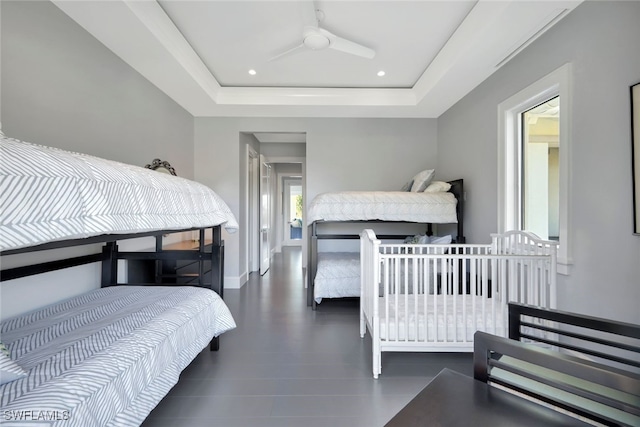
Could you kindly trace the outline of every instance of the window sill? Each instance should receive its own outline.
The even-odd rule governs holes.
[[[558,259],[557,264],[557,273],[563,275],[570,276],[573,263],[573,261],[572,260],[560,259]]]

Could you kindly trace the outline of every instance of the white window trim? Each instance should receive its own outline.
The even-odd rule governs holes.
[[[570,197],[571,158],[572,124],[571,64],[567,63],[498,105],[498,232],[515,229],[518,225],[519,202],[517,185],[520,171],[519,146],[520,125],[518,117],[520,113],[549,99],[559,95],[561,104],[559,151],[560,174],[559,193],[560,202],[559,211],[559,234],[558,273],[566,275],[570,274],[570,267],[573,263],[571,253],[572,243],[569,223],[571,206]]]

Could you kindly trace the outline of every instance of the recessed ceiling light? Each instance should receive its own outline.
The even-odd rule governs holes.
[[[256,70],[252,69],[251,69],[247,72],[251,75],[256,75]]]
[[[377,76],[381,77],[385,75],[386,74],[385,71],[381,71],[383,70],[379,71],[378,70]]]

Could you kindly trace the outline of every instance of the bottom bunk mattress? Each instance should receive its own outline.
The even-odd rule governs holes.
[[[507,317],[505,313],[506,308],[496,302],[495,307],[492,299],[467,295],[426,295],[426,304],[424,294],[418,294],[416,299],[413,294],[408,294],[406,299],[403,294],[398,296],[380,297],[379,301],[380,333],[380,339],[388,341],[451,342],[473,342],[473,334],[479,330],[501,336],[505,335]]]
[[[318,256],[317,270],[314,282],[314,299],[316,303],[321,303],[323,298],[336,298],[357,297],[361,297],[361,275],[360,252],[320,252]],[[402,286],[404,278],[403,274],[405,267],[403,263],[400,263],[401,275],[398,284]],[[412,274],[413,270],[409,269],[409,288],[411,292]],[[383,289],[379,290],[382,294]]]
[[[180,373],[213,338],[235,327],[235,322],[226,304],[216,293],[208,289],[192,287],[136,286],[115,286],[96,290],[2,322],[0,326],[1,337],[13,361],[25,371],[23,377],[0,385],[1,424],[16,425],[35,420],[37,425],[92,426],[138,426],[177,382]]]
[[[333,298],[360,297],[360,260],[358,252],[322,252],[318,254],[317,270],[314,282],[314,298],[316,303],[321,303],[323,298]]]

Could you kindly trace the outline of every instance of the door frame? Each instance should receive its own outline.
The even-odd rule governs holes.
[[[302,175],[302,181],[303,209],[303,227],[301,244],[302,246],[302,266],[304,271],[307,260],[307,227],[305,218],[307,214],[306,209],[307,204],[306,185],[306,157],[282,156],[269,156],[269,162],[273,164],[282,163],[300,163],[302,170],[301,177]],[[282,195],[282,191],[278,191],[278,195]],[[282,218],[277,221],[282,223]]]
[[[260,265],[259,269],[260,275],[263,275],[269,270],[272,256],[272,237],[273,229],[272,225],[273,221],[273,194],[272,190],[273,168],[272,163],[265,155],[259,154],[259,171],[260,169],[259,190],[259,243]]]

